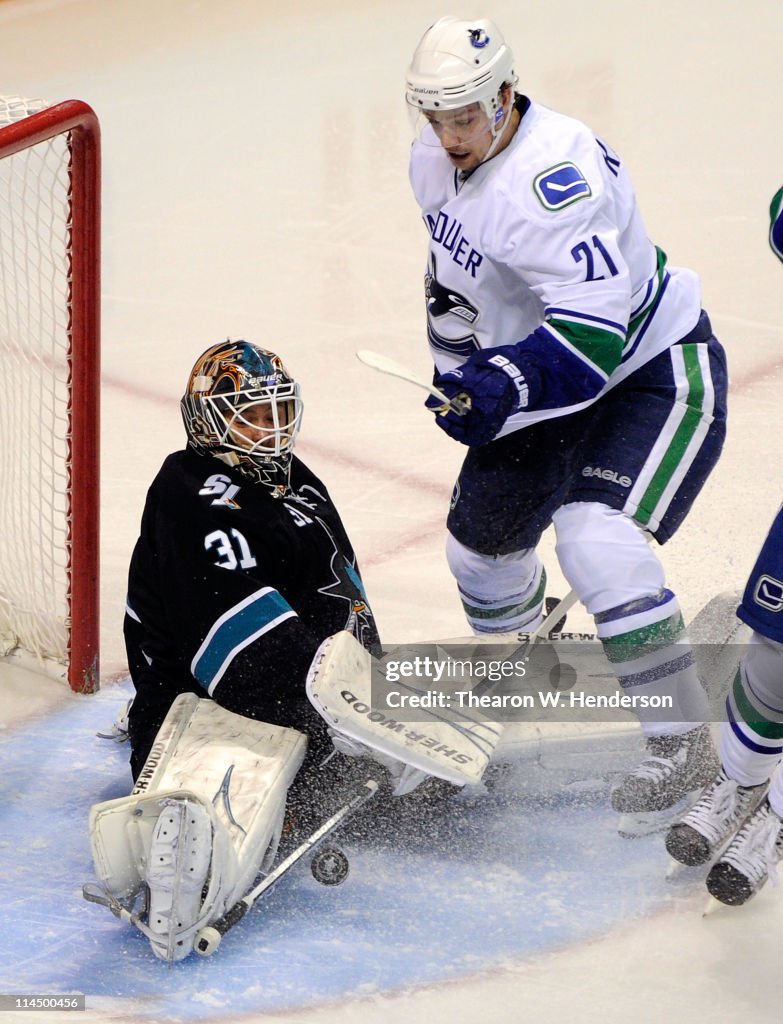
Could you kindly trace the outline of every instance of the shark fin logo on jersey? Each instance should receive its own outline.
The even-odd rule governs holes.
[[[554,211],[561,209],[583,198],[589,197],[592,193],[590,186],[578,168],[572,162],[564,162],[546,170],[536,177],[533,184],[534,190],[539,200],[546,209]]]

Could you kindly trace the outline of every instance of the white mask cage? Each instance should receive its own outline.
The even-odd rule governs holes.
[[[201,399],[203,412],[221,448],[231,450],[250,457],[271,458],[282,455],[292,450],[301,425],[303,406],[298,383],[289,382],[256,390],[244,390],[236,394],[203,395]]]

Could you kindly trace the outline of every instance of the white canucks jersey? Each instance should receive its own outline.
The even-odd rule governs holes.
[[[411,184],[430,236],[426,283],[428,336],[436,368],[443,373],[463,363],[476,349],[518,344],[538,329],[536,344],[545,346],[547,366],[587,371],[597,382],[597,393],[576,404],[529,408],[510,416],[498,437],[538,420],[582,409],[641,365],[685,336],[697,324],[701,306],[699,278],[690,270],[667,267],[665,254],[649,240],[628,174],[617,155],[580,122],[539,105],[518,99],[524,114],[512,142],[500,153],[463,180],[435,138],[413,144],[410,167]]]

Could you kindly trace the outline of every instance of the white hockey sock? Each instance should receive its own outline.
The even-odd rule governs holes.
[[[756,785],[769,779],[783,755],[783,645],[753,632],[726,700],[727,721],[722,725],[720,747],[721,758],[728,775],[742,785]],[[781,802],[783,805],[783,787],[781,787]]]
[[[608,658],[623,690],[633,695],[662,699],[651,702],[650,709],[636,707],[636,712],[645,735],[650,736],[679,734],[687,732],[709,719],[709,702],[698,676],[693,654],[676,597],[667,589],[651,597],[637,600],[596,615],[596,629]]]
[[[699,680],[692,651],[676,596],[665,588],[664,571],[640,527],[621,512],[597,502],[576,502],[564,505],[552,516],[557,536],[557,553],[563,572],[584,606],[595,618],[597,632],[622,688],[632,695],[667,699],[667,707],[635,708],[646,736],[686,733],[709,718],[709,702]]]
[[[477,634],[495,634],[534,630],[543,620],[542,613],[546,583],[546,573],[534,550],[528,549],[504,555],[485,555],[468,548],[449,535],[447,543],[447,557],[450,569],[457,582],[459,594],[467,620],[472,631]]]

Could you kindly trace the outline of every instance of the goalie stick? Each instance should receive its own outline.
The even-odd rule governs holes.
[[[375,795],[378,789],[378,783],[372,779],[367,779],[361,786],[352,798],[341,807],[299,846],[274,868],[263,880],[232,907],[219,919],[198,932],[194,945],[195,952],[202,956],[210,956],[217,950],[224,935],[240,921],[262,895],[270,890],[272,886],[300,860],[314,849],[340,826],[364,804]]]
[[[425,390],[443,402],[443,406],[432,410],[437,414],[442,414],[450,410],[462,416],[471,409],[470,397],[466,394],[458,395],[450,399],[442,392],[426,381],[410,372],[407,368],[382,354],[367,349],[357,350],[356,355],[359,361],[371,368],[388,375],[397,377]]]

